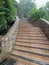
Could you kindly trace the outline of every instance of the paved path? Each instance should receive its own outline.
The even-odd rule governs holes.
[[[12,50],[10,57],[12,58],[10,59],[17,60],[18,61],[18,63],[17,61],[15,65],[49,65],[49,42],[47,38],[41,29],[42,28],[36,27],[35,27],[26,20],[21,20],[19,24],[19,29],[18,34],[15,45],[14,44],[13,52]]]

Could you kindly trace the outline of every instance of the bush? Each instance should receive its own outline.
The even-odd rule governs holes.
[[[46,13],[41,7],[39,10],[39,18],[43,18],[46,14]]]
[[[8,7],[9,11],[6,16],[7,16],[7,20],[9,25],[11,25],[15,19],[16,14],[17,10],[17,9],[14,5],[16,4],[14,3],[18,4],[13,0],[8,0],[7,3],[8,1],[7,5],[7,9]]]
[[[48,22],[49,20],[49,16],[47,15],[46,14],[43,18],[47,20]]]
[[[3,31],[7,29],[7,22],[5,18],[6,17],[0,17],[0,31]]]
[[[14,20],[15,20],[16,13],[17,11],[16,12],[17,9],[16,4],[17,6],[17,2],[13,0],[0,0],[0,32],[1,34],[5,32],[3,31],[7,31],[8,24],[12,25]],[[15,5],[15,6],[14,7],[14,5]]]
[[[12,26],[15,20],[14,16],[10,15],[10,17],[8,17],[8,23],[7,21],[8,25],[10,25],[11,27],[11,24]]]
[[[35,8],[33,9],[28,12],[29,16],[30,17],[31,17],[33,21],[40,19],[38,18],[43,18],[43,17],[45,14],[44,10],[39,9],[41,10],[39,10]]]

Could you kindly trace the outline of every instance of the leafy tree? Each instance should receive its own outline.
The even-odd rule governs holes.
[[[39,17],[42,18],[46,15],[46,13],[44,9],[42,8],[40,8],[39,11]]]
[[[6,4],[7,2],[6,6],[9,10],[10,11],[5,13],[8,13],[6,15],[8,23],[10,23],[11,24],[14,20],[16,15],[17,9],[15,6],[17,5],[17,2],[13,0],[6,0]]]
[[[0,0],[0,32],[6,29],[7,29],[7,22],[5,17],[6,11],[9,10],[5,8],[5,0]]]
[[[46,5],[47,8],[49,8],[49,2],[47,2]]]
[[[19,5],[19,9],[20,7],[19,11],[22,17],[26,17],[28,14],[27,14],[29,10],[35,7],[36,7],[33,1],[32,3],[31,0],[20,0]]]
[[[7,29],[8,25],[9,22],[11,24],[15,18],[17,10],[17,2],[14,0],[0,0],[0,32]]]
[[[37,10],[39,9],[33,8],[35,9],[31,9],[28,13],[28,16],[32,18],[33,21],[40,19],[38,18],[43,18],[45,15],[45,11],[41,9]]]
[[[47,4],[41,9],[44,9],[45,13],[45,16],[43,18],[49,21],[49,2],[45,3]]]

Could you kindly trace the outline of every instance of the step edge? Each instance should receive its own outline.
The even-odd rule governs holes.
[[[22,52],[32,54],[34,54],[45,57],[49,57],[49,55],[37,53],[24,50],[16,49],[14,48],[13,50]]]
[[[31,59],[20,55],[10,54],[11,55],[16,57],[19,58],[26,60],[30,62],[32,62],[42,65],[49,65],[49,64],[43,63],[43,62]]]
[[[19,46],[31,48],[40,49],[45,50],[49,50],[49,48],[42,48],[36,47],[28,46],[16,44],[13,46]]]

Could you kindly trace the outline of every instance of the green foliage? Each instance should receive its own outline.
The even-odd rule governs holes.
[[[7,22],[5,16],[7,9],[6,9],[4,4],[5,2],[5,0],[1,0],[0,3],[0,32],[6,29],[7,29]]]
[[[39,18],[43,18],[46,14],[46,13],[41,7],[39,10]]]
[[[11,24],[15,18],[17,12],[17,8],[16,5],[17,7],[17,2],[13,0],[9,0],[5,1],[7,2],[7,7],[9,10],[10,11],[6,13],[8,14],[6,15],[8,23],[10,23]]]
[[[37,6],[35,4],[34,2],[31,2],[31,0],[20,0],[18,7],[19,5],[19,15],[22,17],[27,17],[28,13],[29,10]]]
[[[49,2],[46,3],[46,8],[49,8]]]
[[[7,22],[5,18],[4,17],[0,17],[0,31],[6,30],[7,28]]]
[[[28,16],[32,18],[34,20],[36,20],[40,18],[43,18],[49,21],[49,2],[47,2],[45,6],[40,8],[39,10],[36,8],[32,9],[28,12]]]
[[[48,22],[49,20],[49,2],[47,2],[45,6],[43,8],[46,13],[46,14],[43,18],[47,20]]]
[[[38,18],[43,18],[43,17],[45,14],[44,10],[40,9],[39,10],[35,8],[33,9],[32,9],[28,12],[28,16],[32,18],[33,21],[40,19]]]
[[[0,16],[3,15],[5,15],[5,12],[0,12]]]
[[[2,31],[6,29],[7,29],[8,23],[10,23],[11,24],[15,18],[17,11],[17,2],[14,0],[0,0],[0,31]]]
[[[47,20],[48,22],[49,20],[49,16],[46,14],[43,18]]]

